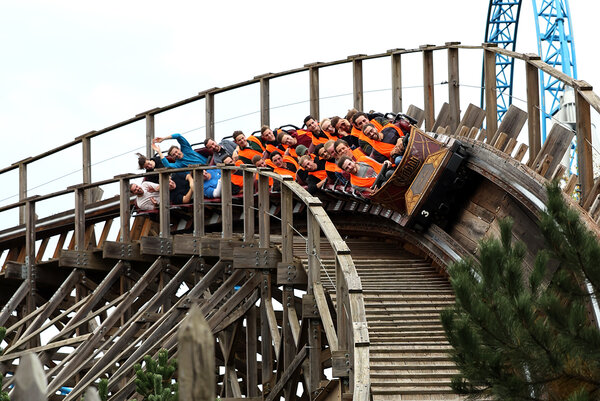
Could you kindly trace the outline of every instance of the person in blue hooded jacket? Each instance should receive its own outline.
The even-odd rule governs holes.
[[[203,170],[204,184],[204,196],[207,198],[215,198],[220,197],[221,193],[221,170],[217,169],[213,169],[209,170]]]
[[[160,155],[162,163],[164,167],[177,168],[185,167],[190,165],[199,164],[207,164],[207,157],[195,151],[188,142],[181,134],[176,133],[165,137],[158,137],[153,140],[152,148]],[[173,139],[178,140],[179,146],[174,145],[169,148],[167,154],[172,157],[174,161],[171,162],[165,158],[157,144],[169,139]]]

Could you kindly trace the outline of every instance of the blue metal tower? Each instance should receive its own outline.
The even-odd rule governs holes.
[[[568,0],[532,0],[538,44],[538,52],[542,60],[555,68],[576,79],[577,75],[574,45]],[[496,44],[500,47],[511,50],[515,50],[521,5],[521,0],[490,0],[488,11],[485,38],[486,42]],[[512,90],[514,60],[500,54],[496,56],[497,117],[500,121],[512,102]],[[563,83],[540,71],[542,111],[542,142],[545,141],[548,127],[548,122],[560,107],[560,100],[564,91]],[[484,78],[482,73],[481,105],[484,106]]]
[[[485,39],[485,43],[494,43],[499,47],[513,51],[515,50],[521,5],[521,0],[490,0],[488,11]],[[500,121],[512,102],[514,59],[497,53],[496,60],[497,113],[498,122]],[[484,106],[484,78],[482,73],[481,105]]]
[[[534,11],[538,44],[538,52],[543,61],[577,80],[577,73],[574,43],[568,0],[532,0]],[[546,137],[548,122],[559,109],[561,97],[564,92],[564,85],[556,79],[540,71],[542,110],[542,140],[544,141]]]

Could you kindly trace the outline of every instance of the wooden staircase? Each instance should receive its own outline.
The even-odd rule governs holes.
[[[358,243],[348,241],[356,267],[361,279],[369,328],[370,348],[371,389],[374,400],[459,400],[450,387],[450,379],[457,371],[447,353],[450,348],[441,325],[439,314],[441,310],[453,304],[454,296],[449,280],[426,260],[388,243],[365,241]],[[331,260],[323,260],[324,267],[321,279],[324,287],[332,294],[335,270]]]

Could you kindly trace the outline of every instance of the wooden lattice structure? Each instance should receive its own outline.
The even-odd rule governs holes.
[[[6,349],[0,360],[2,373],[14,372],[20,357],[32,351],[41,359],[48,381],[47,398],[77,400],[99,378],[108,377],[112,400],[134,399],[135,387],[133,365],[162,347],[178,352],[177,330],[192,305],[199,305],[216,340],[215,353],[217,394],[226,399],[375,399],[456,399],[447,384],[455,370],[444,351],[448,348],[436,314],[454,300],[445,269],[450,262],[476,253],[477,240],[498,234],[498,220],[511,215],[515,221],[515,237],[528,243],[526,263],[529,267],[542,242],[537,231],[537,215],[546,200],[543,185],[547,179],[564,175],[559,162],[574,133],[557,125],[544,146],[540,147],[537,70],[542,69],[576,88],[580,176],[571,176],[564,187],[568,198],[579,182],[582,216],[595,232],[600,204],[597,185],[592,182],[589,107],[600,111],[600,103],[587,84],[561,75],[530,55],[508,54],[524,61],[527,72],[528,112],[512,107],[498,126],[496,122],[494,76],[490,73],[487,81],[487,112],[472,105],[460,115],[458,50],[473,49],[453,43],[370,56],[353,56],[338,62],[311,64],[297,70],[265,75],[227,88],[213,89],[169,106],[144,112],[129,120],[81,136],[73,142],[15,164],[0,173],[19,169],[20,202],[0,208],[0,213],[20,208],[20,224],[0,232],[0,249],[6,252],[0,280],[0,326],[7,326]],[[433,225],[421,234],[398,225],[401,215],[379,205],[329,192],[314,198],[295,182],[266,171],[243,167],[243,196],[232,196],[229,183],[235,168],[222,166],[223,194],[219,202],[208,202],[198,195],[188,210],[170,210],[166,190],[157,215],[131,214],[130,181],[139,175],[123,175],[100,182],[91,183],[91,138],[145,118],[148,149],[154,134],[154,115],[200,99],[206,100],[207,137],[214,137],[214,95],[253,83],[261,84],[262,123],[269,124],[269,80],[300,71],[310,72],[311,114],[318,118],[318,73],[321,68],[346,62],[354,66],[354,106],[362,110],[362,62],[371,58],[391,57],[394,111],[401,111],[401,56],[408,52],[423,52],[425,100],[424,110],[411,106],[407,112],[441,137],[449,134],[461,141],[467,149],[470,180],[456,216],[446,228]],[[82,184],[55,193],[34,197],[27,194],[27,166],[35,161],[81,143],[84,169]],[[433,51],[448,51],[449,100],[434,119]],[[74,205],[51,217],[36,219],[36,203],[72,193]],[[118,182],[119,196],[95,201],[96,188]],[[203,193],[202,167],[193,167],[195,193]],[[517,146],[518,134],[527,121],[530,147]],[[488,69],[495,54],[506,50],[482,46]],[[269,178],[280,183],[280,192],[269,191]],[[166,184],[169,171],[159,171],[161,183]],[[110,238],[112,226],[119,227],[117,238]],[[3,385],[8,389],[13,380],[10,375]],[[486,119],[487,131],[478,129]],[[528,163],[521,162],[529,149]]]

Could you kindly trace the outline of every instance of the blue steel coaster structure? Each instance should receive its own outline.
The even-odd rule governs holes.
[[[532,0],[535,20],[539,55],[543,61],[576,79],[577,73],[573,33],[568,0]],[[497,44],[499,47],[515,51],[520,13],[522,0],[490,0],[489,4],[485,37],[485,42]],[[549,121],[560,108],[560,101],[564,91],[564,85],[554,78],[540,71],[542,114],[542,142],[545,141],[547,130],[550,126]],[[497,112],[499,122],[512,102],[514,61],[502,55],[497,54],[496,58]],[[483,73],[482,82],[481,104],[484,105]]]

